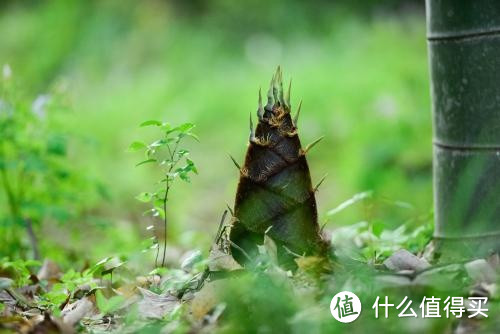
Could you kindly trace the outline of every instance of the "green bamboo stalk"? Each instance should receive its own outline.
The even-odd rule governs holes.
[[[434,129],[434,155],[435,227],[436,253],[443,260],[482,256],[500,249],[500,0],[427,0],[427,27]]]

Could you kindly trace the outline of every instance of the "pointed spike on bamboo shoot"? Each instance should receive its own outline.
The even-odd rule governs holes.
[[[239,170],[241,170],[241,167],[237,162],[233,156],[229,154],[229,156],[234,164],[238,169]]]
[[[290,99],[291,93],[292,79],[290,79],[288,88],[287,92],[285,96],[285,105],[288,109],[289,111],[291,110],[291,106]]]
[[[273,227],[273,225],[271,225],[265,230],[264,234],[268,234],[269,232]]]
[[[273,86],[272,93],[273,91],[273,96],[275,103],[278,102],[279,102],[278,92],[278,88],[277,87],[276,82],[273,82]]]
[[[255,133],[253,124],[252,115],[250,112],[249,123],[250,129],[250,133],[249,140],[252,141],[255,139]]]
[[[306,147],[304,150],[304,154],[307,154],[310,149],[311,149],[325,137],[323,136],[319,138],[314,141],[308,145]]]
[[[280,78],[280,65],[278,65],[278,66],[275,73],[273,77],[273,95],[275,103],[278,102],[279,102],[279,92],[278,90]]]
[[[328,174],[325,174],[323,177],[316,185],[313,189],[314,192],[316,192],[319,188],[326,178]]]
[[[322,225],[320,229],[320,233],[318,234],[322,235],[323,232],[325,227],[326,227],[326,225],[328,221],[326,222]]]
[[[275,73],[276,82],[278,85],[281,79],[281,67],[282,66],[278,65]]]
[[[274,77],[273,75],[273,79],[272,77],[269,88],[267,94],[267,104],[265,107],[267,110],[271,110],[273,106],[274,102],[273,97]]]
[[[258,109],[257,113],[259,120],[263,120],[264,110],[262,103],[262,97],[261,88],[259,88],[259,96],[258,105]]]
[[[285,102],[284,95],[283,82],[282,78],[282,74],[280,71],[279,89],[278,87],[279,93],[280,104],[283,106],[286,105]]]
[[[278,65],[275,75],[276,78],[275,83],[276,95],[275,99],[282,105],[284,104],[283,97],[282,78],[282,72],[281,67],[282,66]]]
[[[218,229],[214,240],[214,244],[218,244],[218,243],[222,236],[223,230],[224,221],[225,221],[228,211],[229,210],[224,210],[224,212],[220,221]]]
[[[233,209],[229,206],[230,205],[226,203],[227,208],[229,211],[232,217],[233,216],[234,218],[234,213]]]
[[[293,122],[294,127],[298,128],[298,121],[301,109],[302,103],[302,99],[299,103],[296,114],[294,117]]]

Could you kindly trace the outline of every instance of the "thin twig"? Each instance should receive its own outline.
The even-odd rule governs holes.
[[[168,195],[170,188],[170,184],[169,175],[180,159],[174,160],[175,155],[180,141],[180,138],[176,143],[174,147],[173,152],[170,148],[170,145],[166,144],[170,155],[170,159],[172,162],[168,170],[167,175],[166,187],[163,201],[164,221],[164,246],[162,260],[162,267],[166,266],[165,265],[166,252],[167,242],[167,215],[166,210]]]
[[[222,231],[222,227],[225,220],[226,216],[228,212],[228,210],[224,210],[224,212],[220,221],[219,225],[214,241],[215,244],[219,244],[218,243],[221,237]]]

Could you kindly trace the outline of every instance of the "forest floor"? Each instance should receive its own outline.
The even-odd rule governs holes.
[[[388,333],[495,333],[500,328],[498,294],[500,259],[498,254],[461,263],[429,264],[432,251],[431,230],[424,227],[408,232],[404,226],[396,230],[375,233],[364,223],[339,229],[333,234],[334,260],[327,260],[316,257],[297,257],[296,261],[298,268],[295,272],[282,270],[277,264],[275,243],[267,236],[251,269],[244,269],[229,256],[213,246],[208,259],[195,250],[184,254],[177,266],[156,269],[144,275],[138,275],[117,258],[106,258],[97,263],[78,270],[72,269],[63,273],[53,261],[20,261],[2,262],[0,274],[0,332],[41,333],[107,332],[126,333],[207,333],[215,332],[232,333],[319,333],[335,331],[364,332],[368,329]],[[330,300],[336,293],[345,290],[353,292],[362,300],[363,311],[357,320],[349,324],[338,323],[330,313]],[[391,305],[386,318],[381,307],[377,319],[374,306],[378,296],[381,302],[387,297]],[[455,297],[462,301],[464,313],[450,313],[453,308],[460,309],[459,305],[454,303],[446,310],[447,297]],[[425,298],[438,298],[440,317],[432,317],[431,304],[425,304]],[[401,302],[410,299],[408,312],[414,311],[415,317],[402,317]],[[477,306],[477,302],[486,297],[488,303]]]

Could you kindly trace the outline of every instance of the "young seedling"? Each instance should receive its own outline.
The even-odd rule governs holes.
[[[152,192],[142,192],[136,197],[139,201],[152,204],[152,208],[147,211],[155,217],[159,217],[163,220],[164,228],[164,233],[163,252],[161,266],[164,267],[165,263],[167,239],[167,203],[169,199],[170,191],[175,181],[179,178],[184,181],[189,183],[191,173],[197,174],[198,172],[194,162],[188,158],[189,152],[186,148],[182,147],[183,140],[190,137],[198,141],[198,137],[191,130],[196,126],[191,123],[186,123],[173,127],[171,124],[154,120],[149,120],[142,123],[141,127],[154,126],[160,131],[161,135],[158,139],[149,144],[139,141],[134,141],[129,148],[132,151],[145,151],[145,160],[139,162],[136,166],[151,164],[155,164],[161,171],[162,178],[158,182],[160,188]],[[156,239],[153,247],[157,248],[155,263],[155,267],[158,267],[159,248]]]

